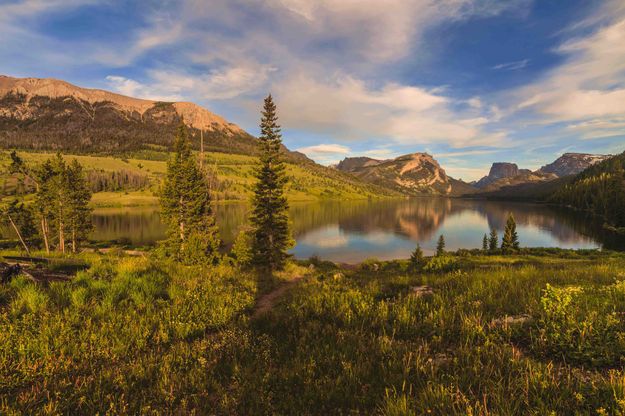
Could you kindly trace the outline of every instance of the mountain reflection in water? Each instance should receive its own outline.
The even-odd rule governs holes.
[[[522,246],[534,247],[589,248],[602,247],[625,250],[625,238],[603,230],[600,222],[582,213],[545,205],[507,202],[436,198],[415,198],[402,200],[296,203],[291,204],[290,215],[297,245],[292,251],[297,258],[305,258],[315,255],[332,261],[355,262],[371,257],[382,259],[407,258],[418,241],[427,254],[433,252],[438,236],[444,234],[449,250],[480,247],[483,234],[495,227],[501,234],[509,213],[514,214]],[[124,241],[134,246],[151,245],[164,237],[165,227],[161,224],[157,208],[133,208],[129,209],[105,209],[93,211],[95,230],[91,238],[100,241]],[[242,204],[216,204],[216,214],[222,237],[226,245],[231,243],[248,215],[249,206]]]

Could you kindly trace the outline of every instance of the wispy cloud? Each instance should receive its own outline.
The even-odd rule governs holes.
[[[530,61],[529,59],[523,59],[523,60],[504,63],[498,64],[492,67],[492,69],[497,70],[507,70],[512,71],[521,69],[526,68]]]

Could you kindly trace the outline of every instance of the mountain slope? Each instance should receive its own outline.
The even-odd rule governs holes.
[[[101,90],[81,88],[60,80],[0,76],[0,147],[45,150],[59,150],[86,153],[90,152],[113,153],[157,147],[166,148],[172,141],[175,129],[182,119],[191,129],[195,145],[199,146],[199,133],[203,130],[206,150],[255,155],[256,149],[254,138],[238,126],[195,104],[186,102],[162,102],[133,98]],[[292,155],[300,160],[303,155]]]
[[[436,160],[430,155],[426,153],[414,153],[401,156],[391,160],[378,160],[367,158],[347,158],[337,165],[337,169],[351,173],[364,181],[408,195],[430,195],[453,196],[473,192],[474,188],[468,184],[449,177]]]
[[[611,225],[617,227],[625,227],[625,153],[609,158],[586,169],[575,177],[572,181],[555,192],[550,201],[564,205],[572,206],[577,209],[586,210],[604,218]]]
[[[612,157],[611,155],[602,155],[578,153],[565,153],[553,162],[540,168],[538,172],[554,174],[559,177],[578,174],[587,168],[595,164]]]

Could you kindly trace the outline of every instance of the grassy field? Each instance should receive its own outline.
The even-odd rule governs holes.
[[[116,192],[101,192],[94,194],[92,201],[93,207],[120,207],[154,205],[158,204],[158,190],[166,169],[167,153],[151,152],[145,159],[104,156],[65,155],[67,159],[76,158],[87,170],[95,170],[107,172],[116,172],[127,171],[148,177],[150,183],[145,189]],[[299,165],[287,164],[289,183],[287,187],[287,196],[291,202],[301,201],[338,200],[353,200],[397,196],[393,193],[371,185],[363,183],[347,174],[313,165],[303,164]],[[249,200],[254,184],[254,171],[257,161],[256,157],[241,155],[218,153],[206,153],[205,162],[208,169],[216,174],[217,180],[212,189],[215,199],[231,201]],[[29,164],[39,164],[54,155],[49,153],[19,152],[20,156]],[[9,191],[15,188],[15,180],[5,173],[0,175],[0,188]],[[0,152],[0,172],[5,172],[10,161],[9,152]]]
[[[274,277],[258,276],[226,264],[208,269],[182,267],[147,258],[128,257],[120,253],[82,255],[79,259],[90,266],[71,281],[37,285],[22,277],[0,287],[0,414],[261,414],[508,415],[517,414],[552,415],[619,415],[625,413],[625,255],[615,253],[526,250],[523,255],[500,257],[468,253],[430,260],[416,271],[405,261],[381,262],[370,260],[358,266],[343,267],[314,260],[290,265],[286,272]],[[266,313],[259,313],[254,306],[272,299]],[[284,283],[296,277],[303,277],[296,283]]]

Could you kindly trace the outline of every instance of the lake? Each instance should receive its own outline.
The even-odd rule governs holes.
[[[307,258],[314,255],[331,261],[354,263],[373,257],[383,260],[408,257],[416,244],[420,244],[426,254],[433,253],[439,235],[444,234],[448,250],[481,247],[482,236],[494,227],[502,234],[508,214],[512,213],[516,219],[521,245],[530,247],[593,248],[602,247],[625,250],[625,239],[603,230],[600,222],[582,213],[546,205],[509,202],[437,198],[414,198],[405,200],[293,203],[290,209],[293,233],[297,243],[292,252],[296,258]],[[135,246],[151,245],[164,237],[165,228],[160,221],[158,207],[149,208],[99,209],[93,212],[95,228],[92,239],[100,241],[123,241]],[[249,206],[242,204],[217,204],[216,215],[222,238],[227,245],[231,243],[247,217]]]

